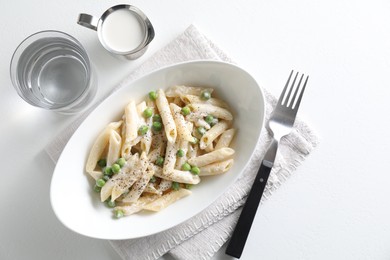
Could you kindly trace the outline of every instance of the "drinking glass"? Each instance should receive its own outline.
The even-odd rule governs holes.
[[[12,83],[17,92],[25,101],[34,106],[57,112],[68,114],[78,112],[84,108],[92,101],[96,93],[97,88],[96,79],[92,69],[90,61],[86,52],[81,43],[71,36],[65,33],[58,31],[40,31],[26,38],[16,49],[11,60],[10,71]]]

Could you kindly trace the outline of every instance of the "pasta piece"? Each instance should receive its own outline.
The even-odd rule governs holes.
[[[148,154],[148,158],[150,162],[155,162],[160,154],[161,153],[161,149],[157,148],[153,150]]]
[[[154,171],[152,167],[148,167],[145,172],[146,173],[142,174],[141,178],[135,182],[130,191],[122,200],[122,201],[127,202],[135,202],[141,195],[145,189],[151,177],[153,176],[154,172]]]
[[[107,200],[112,194],[114,187],[119,183],[128,183],[128,182],[132,184],[133,180],[132,181],[134,169],[137,164],[139,160],[139,158],[138,154],[135,154],[129,159],[119,173],[115,175],[107,181],[103,187],[102,188],[100,194],[101,200],[102,202]]]
[[[159,149],[159,154],[160,154],[164,151],[165,151],[166,142],[165,135],[163,132],[161,132],[157,134],[154,134],[152,139],[151,148],[149,149],[156,150],[154,149]]]
[[[161,210],[167,207],[178,200],[182,198],[191,194],[191,191],[190,191],[186,189],[180,189],[176,191],[174,190],[162,196],[154,201],[143,206],[143,209],[156,212]]]
[[[215,147],[216,150],[225,147],[229,147],[230,144],[235,134],[235,129],[232,128],[232,129],[227,130],[223,132],[218,141]]]
[[[95,169],[97,165],[97,163],[101,157],[109,141],[109,137],[112,130],[116,130],[117,129],[121,126],[122,122],[122,121],[118,122],[113,122],[108,125],[99,135],[95,141],[91,149],[87,160],[86,167],[86,172],[92,176],[95,180],[101,177],[102,175],[101,171],[95,171]]]
[[[187,157],[188,159],[196,157],[198,152],[198,146],[193,146],[190,144],[189,143],[188,148]]]
[[[164,179],[162,179],[157,190],[157,191],[162,193],[166,191],[171,188],[172,184],[172,181]]]
[[[216,106],[224,108],[228,108],[228,105],[223,101],[219,99],[213,98],[211,98],[207,100],[202,100],[198,94],[198,96],[192,95],[182,95],[181,98],[182,101],[187,104],[194,103],[206,103]]]
[[[160,112],[166,135],[167,140],[172,143],[175,142],[177,136],[177,132],[175,123],[166,97],[163,90],[159,89],[157,92],[157,95],[156,104]]]
[[[160,196],[154,194],[152,195],[146,195],[137,200],[135,203],[129,203],[123,202],[117,203],[120,205],[116,207],[115,206],[115,210],[122,210],[125,216],[128,216],[138,212],[142,210],[145,205],[154,201],[160,197]]]
[[[145,152],[147,155],[149,152],[151,147],[152,141],[152,131],[150,130],[152,127],[152,122],[153,124],[152,118],[148,118],[146,121],[146,125],[147,125],[149,130],[147,132],[141,139],[141,151]]]
[[[203,176],[216,175],[221,174],[226,172],[232,167],[234,159],[229,159],[224,161],[214,163],[201,167],[200,166],[200,171],[199,176]]]
[[[185,95],[193,95],[200,96],[203,91],[206,91],[212,94],[213,90],[212,88],[208,88],[194,87],[179,85],[181,86],[175,86],[171,87],[166,90],[166,96],[169,97],[179,97]]]
[[[128,142],[134,140],[138,135],[137,130],[138,132],[138,117],[136,105],[134,101],[132,101],[126,106],[125,111],[125,124],[126,128],[125,137],[125,141]]]
[[[165,154],[165,157],[163,167],[163,173],[164,175],[168,175],[173,171],[175,164],[176,161],[177,145],[176,143],[172,143],[168,142]]]
[[[137,110],[137,111],[139,118],[143,118],[143,114],[144,110],[148,107],[147,106],[145,101],[143,101],[136,106]]]
[[[131,187],[135,182],[141,178],[144,172],[145,172],[148,165],[147,158],[145,154],[146,153],[142,153],[138,162],[127,177],[126,179],[122,179],[121,181],[116,183],[116,184],[112,190],[111,197],[111,201],[114,201]]]
[[[228,159],[229,157],[233,155],[235,151],[231,148],[225,147],[220,149],[219,149],[209,153],[207,153],[203,155],[189,159],[188,162],[190,165],[200,167],[216,162]]]
[[[174,169],[171,173],[167,174],[164,174],[161,168],[157,166],[153,166],[155,167],[155,173],[154,171],[155,176],[160,177],[160,178],[181,183],[193,184],[197,184],[201,181],[198,175],[191,174],[189,171],[183,171]]]
[[[123,142],[121,154],[125,159],[129,158],[131,151],[131,147],[135,144],[131,142],[136,139],[138,136],[138,123],[139,119],[137,110],[136,105],[134,101],[132,101],[126,106],[124,115],[125,121],[125,136]]]
[[[122,139],[118,132],[114,130],[111,130],[110,134],[108,150],[107,157],[107,166],[110,166],[116,162],[120,155],[121,145]]]
[[[198,118],[198,119],[194,121],[195,125],[198,127],[203,127],[208,130],[211,128],[210,124],[209,124],[202,118]]]
[[[209,145],[220,135],[227,129],[229,125],[228,122],[224,121],[220,121],[209,130],[201,137],[199,145],[200,149],[204,149]]]
[[[213,150],[214,152],[214,146],[212,141],[204,150],[208,153],[212,152]]]
[[[190,129],[187,126],[187,124],[184,117],[181,113],[181,108],[175,104],[171,103],[170,106],[173,116],[175,124],[176,124],[178,138],[182,140],[185,140],[191,142],[195,139],[192,137]]]
[[[113,189],[116,183],[116,181],[112,178],[108,180],[102,188],[100,192],[100,197],[102,202],[106,201],[111,195]]]
[[[210,104],[205,104],[198,103],[194,104],[189,104],[188,107],[189,107],[191,111],[200,113],[201,115],[206,116],[210,114],[218,118],[230,121],[233,120],[233,116],[227,109],[216,106],[214,106]]]
[[[144,193],[150,193],[160,195],[162,195],[162,191],[157,190],[154,185],[154,184],[149,182],[146,186],[144,190]]]

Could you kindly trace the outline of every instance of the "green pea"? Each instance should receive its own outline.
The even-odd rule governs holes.
[[[116,205],[115,201],[113,201],[109,198],[106,202],[106,205],[111,208],[114,208]]]
[[[182,170],[185,171],[190,171],[191,169],[191,165],[187,163],[184,163],[182,166]]]
[[[178,190],[180,189],[180,184],[177,182],[172,182],[172,189],[177,191]]]
[[[98,193],[101,191],[101,187],[100,187],[96,185],[95,184],[93,190]]]
[[[191,168],[190,172],[195,175],[199,175],[200,171],[201,170],[197,167],[195,166]]]
[[[206,133],[206,129],[203,127],[199,127],[198,126],[197,131],[200,135],[204,135]]]
[[[153,113],[153,109],[149,107],[147,108],[143,111],[143,115],[145,118],[149,118],[152,117]]]
[[[99,187],[103,187],[105,184],[106,183],[104,179],[101,178],[96,180],[96,185]]]
[[[185,188],[187,189],[191,189],[193,185],[191,184],[185,184]]]
[[[199,142],[198,138],[194,137],[193,136],[193,141],[189,143],[193,144],[197,144]]]
[[[154,176],[152,176],[150,180],[149,181],[149,182],[154,183],[157,181],[156,177]]]
[[[110,176],[106,175],[104,175],[103,177],[103,181],[104,180],[107,182],[110,178]]]
[[[126,163],[126,160],[123,158],[119,158],[116,163],[122,168]]]
[[[158,95],[156,91],[150,91],[148,95],[151,100],[155,101],[157,99]]]
[[[218,119],[219,118],[214,118],[210,124],[210,126],[214,126],[215,125],[219,122]]]
[[[103,173],[105,175],[111,176],[113,174],[112,169],[110,166],[108,166],[104,168]]]
[[[154,114],[152,118],[153,122],[162,122],[161,116],[158,114],[155,114],[155,116]]]
[[[190,114],[191,112],[190,108],[186,106],[181,109],[181,113],[185,116]]]
[[[124,216],[124,214],[123,210],[119,209],[115,209],[114,212],[115,217],[119,219],[120,218]]]
[[[178,157],[183,157],[185,154],[185,152],[181,149],[179,149],[176,154]]]
[[[121,168],[119,164],[116,163],[111,166],[112,170],[112,172],[116,174],[119,173]]]
[[[209,124],[211,124],[213,121],[214,117],[212,115],[208,115],[205,117],[205,121]]]
[[[203,91],[201,94],[200,98],[203,100],[209,100],[211,97],[211,93],[207,91]]]
[[[107,162],[106,159],[102,158],[104,159],[100,159],[98,162],[98,165],[102,168],[106,166]]]
[[[155,164],[159,166],[163,166],[164,160],[164,158],[160,156],[158,156],[155,162]]]
[[[158,122],[153,122],[152,127],[153,130],[157,132],[161,131],[162,129],[162,123]]]
[[[138,130],[138,134],[141,136],[146,134],[149,128],[147,127],[149,126],[143,125],[145,126],[141,126]]]

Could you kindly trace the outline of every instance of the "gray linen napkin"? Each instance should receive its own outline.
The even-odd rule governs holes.
[[[160,233],[146,237],[128,240],[110,241],[113,247],[123,259],[156,259],[167,253],[178,259],[210,259],[229,238],[241,211],[240,207],[242,206],[249,191],[253,180],[270,139],[269,135],[265,129],[261,136],[255,152],[243,174],[223,195],[202,212],[182,224]],[[142,65],[122,81],[113,91],[126,85],[145,74],[163,66],[185,61],[205,59],[232,62],[228,56],[209,40],[199,32],[195,26],[192,25],[165,47],[156,53]],[[262,203],[280,186],[305,159],[317,144],[318,140],[312,130],[298,118],[293,131],[281,144],[275,166],[272,172],[263,196]],[[46,147],[46,151],[55,163],[58,159],[63,148],[73,133],[94,107],[85,112],[62,133]],[[264,89],[266,100],[266,121],[276,103],[276,99]]]

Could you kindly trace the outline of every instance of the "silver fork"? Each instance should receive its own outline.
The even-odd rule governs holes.
[[[303,73],[299,80],[298,84],[295,88],[293,96],[291,97],[296,82],[298,78],[299,73],[297,72],[291,84],[290,81],[293,75],[293,71],[292,70],[276,106],[266,126],[267,129],[272,137],[272,140],[261,164],[238,221],[232,236],[226,250],[226,254],[240,259],[243,250],[260,201],[269,176],[274,163],[279,143],[281,138],[289,134],[293,127],[298,109],[309,77],[307,75],[302,88],[300,87],[304,77]]]

